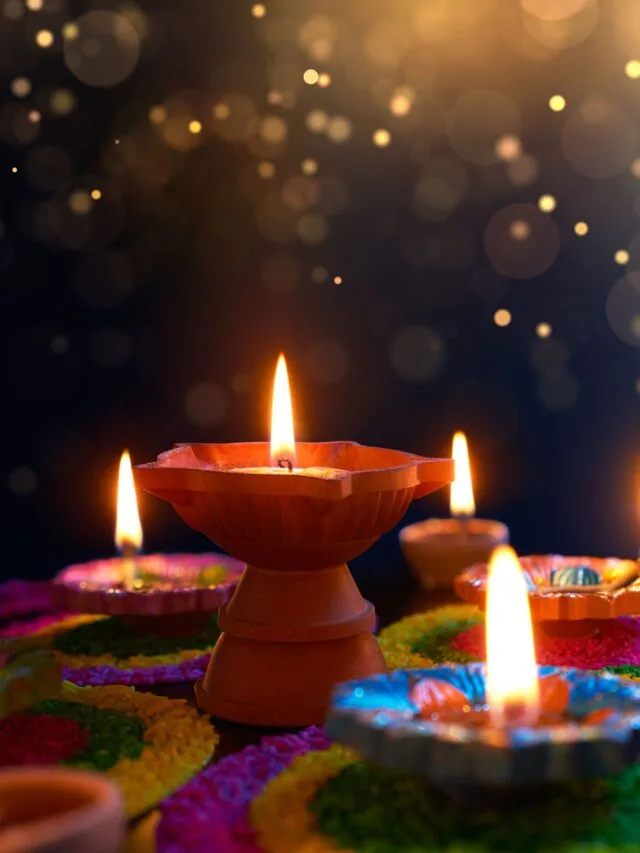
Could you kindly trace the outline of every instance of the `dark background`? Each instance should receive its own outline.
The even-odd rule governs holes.
[[[299,439],[350,439],[432,455],[447,455],[455,428],[468,433],[479,515],[506,521],[517,550],[632,555],[638,543],[637,482],[640,304],[635,245],[640,207],[639,155],[640,83],[624,67],[640,50],[632,3],[529,0],[401,2],[269,2],[263,18],[244,0],[77,4],[56,0],[0,0],[0,316],[3,359],[2,576],[45,577],[70,562],[112,553],[117,463],[124,447],[137,462],[148,461],[176,441],[256,440],[268,437],[271,382],[278,351],[288,355]],[[146,550],[203,549],[207,544],[158,501],[141,496]],[[394,531],[353,565],[357,577],[405,573]],[[342,142],[308,128],[313,110],[348,121],[351,136]],[[411,519],[447,512],[447,489],[412,508]],[[305,68],[332,75],[328,87],[304,84]],[[389,104],[398,94],[411,102],[407,116],[392,115]],[[523,150],[508,163],[498,141],[506,137]],[[389,129],[392,142],[382,149],[372,142],[376,129]],[[558,204],[550,214],[536,208],[542,194],[551,194]],[[560,113],[549,109],[549,98],[559,92],[568,103]],[[502,329],[493,320],[497,309],[509,310],[512,322]],[[54,35],[51,47],[37,46],[42,29]],[[318,174],[304,176],[302,162],[312,158]],[[589,223],[586,237],[573,233],[576,221]],[[525,221],[526,237],[516,239],[513,224]],[[550,337],[539,338],[537,324],[550,323]],[[619,250],[630,251],[626,266],[614,260]]]

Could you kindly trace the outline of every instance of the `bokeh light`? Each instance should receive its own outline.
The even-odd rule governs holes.
[[[372,136],[372,140],[375,146],[380,148],[384,148],[389,146],[391,142],[391,136],[390,132],[386,129],[381,128],[374,131]]]
[[[512,321],[512,316],[510,312],[506,309],[498,309],[494,314],[494,323],[499,327],[506,327],[510,325]]]
[[[586,236],[589,230],[589,227],[587,223],[582,221],[580,221],[574,224],[574,231],[576,235],[581,236]]]
[[[36,43],[39,47],[44,48],[48,48],[52,46],[54,42],[54,35],[50,30],[44,29],[38,31],[35,37]]]
[[[626,76],[633,80],[640,79],[640,60],[633,59],[628,61],[625,65],[625,72]]]
[[[490,219],[485,230],[484,241],[485,251],[490,262],[498,273],[517,279],[530,279],[542,274],[552,265],[556,258],[560,247],[560,238],[558,229],[552,219],[544,214],[534,204],[511,204],[501,209]],[[514,228],[518,234],[527,236],[523,239],[513,239]]]
[[[554,112],[560,112],[564,110],[566,106],[566,99],[561,95],[556,94],[550,97],[549,101],[549,105],[550,109]]]
[[[105,10],[96,10],[85,13],[76,22],[78,32],[76,38],[64,40],[63,54],[66,66],[80,81],[90,86],[103,87],[112,87],[127,79],[134,70],[140,58],[141,48],[140,38],[136,29],[125,15]]]
[[[540,196],[538,200],[538,206],[541,211],[545,213],[553,212],[556,208],[557,204],[556,200],[551,194],[545,194]]]

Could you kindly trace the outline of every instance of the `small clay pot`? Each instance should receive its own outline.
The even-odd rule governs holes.
[[[509,543],[509,531],[505,525],[497,521],[473,518],[465,519],[452,518],[448,519],[431,518],[404,527],[400,532],[400,542],[403,553],[416,578],[424,589],[452,589],[457,575],[464,570],[478,563],[487,561],[497,545]]]
[[[0,850],[4,853],[120,853],[124,842],[126,829],[124,806],[119,788],[104,776],[60,767],[23,767],[0,770]]]

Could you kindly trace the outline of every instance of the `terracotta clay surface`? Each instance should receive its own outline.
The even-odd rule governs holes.
[[[99,853],[119,853],[124,842],[125,832],[124,808],[118,787],[103,776],[57,767],[27,767],[0,770],[0,850],[4,853]]]
[[[238,722],[274,726],[304,726],[322,721],[334,685],[341,681],[382,672],[386,667],[372,633],[376,619],[373,607],[362,599],[345,563],[369,548],[381,535],[396,525],[412,501],[450,482],[454,475],[453,460],[424,458],[402,452],[361,446],[350,442],[298,443],[296,472],[241,473],[232,469],[268,466],[269,444],[263,443],[180,445],[134,471],[138,487],[170,502],[184,520],[248,566],[230,603],[221,609],[218,622],[223,633],[214,650],[206,677],[195,687],[200,707],[211,714]],[[334,476],[318,478],[297,470],[309,467],[339,469]]]
[[[584,566],[594,569],[606,583],[611,581],[634,566],[634,561],[611,558],[573,557],[548,555],[520,557],[520,563],[528,578],[531,588],[529,599],[532,617],[542,630],[556,636],[577,636],[592,633],[602,621],[624,616],[640,616],[640,582],[637,581],[626,587],[610,593],[585,586],[582,591],[567,591],[560,586],[552,592],[538,592],[537,588],[548,589],[552,572],[569,567]],[[481,563],[460,574],[455,582],[455,589],[458,595],[465,600],[483,607],[486,595],[487,563]]]
[[[191,616],[195,613],[210,614],[229,600],[245,565],[223,554],[146,554],[134,558],[138,572],[154,577],[153,584],[143,583],[128,589],[122,584],[123,558],[95,560],[87,563],[72,565],[59,572],[52,584],[52,592],[57,605],[62,609],[74,612],[93,613],[141,619],[146,618]],[[220,580],[209,584],[198,581],[201,573],[211,566],[220,570]]]
[[[172,503],[181,518],[248,565],[233,599],[220,611],[219,624],[223,632],[213,652],[206,677],[195,686],[199,706],[211,714],[237,722],[273,726],[302,726],[322,722],[333,687],[339,682],[385,671],[385,664],[373,634],[375,615],[372,605],[362,599],[345,563],[363,552],[402,518],[410,502],[452,481],[455,472],[452,459],[425,459],[414,454],[345,442],[297,443],[296,471],[248,473],[231,469],[267,467],[270,450],[267,441],[245,444],[184,444],[160,455],[157,462],[137,467],[135,474],[137,486]],[[338,469],[322,477],[305,476],[304,468]]]
[[[403,553],[414,574],[425,589],[451,589],[456,576],[465,569],[488,560],[494,548],[509,541],[509,531],[505,525],[497,521],[472,518],[468,519],[441,519],[433,518],[404,527],[400,533],[400,542]]]
[[[412,500],[430,493],[449,482],[453,476],[453,461],[445,459],[432,460],[397,451],[366,447],[349,442],[301,443],[296,444],[298,466],[334,467],[347,471],[337,479],[317,479],[294,473],[287,476],[270,476],[266,474],[239,474],[228,469],[265,465],[269,459],[269,444],[264,442],[237,444],[207,444],[181,445],[160,455],[157,462],[136,467],[136,486],[169,502],[190,526],[202,532],[233,556],[251,565],[278,570],[306,570],[338,565],[362,553],[401,519]]]

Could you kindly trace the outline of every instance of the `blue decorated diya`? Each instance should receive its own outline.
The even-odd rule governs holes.
[[[472,664],[397,671],[339,685],[334,692],[326,726],[328,736],[357,750],[362,756],[390,769],[424,775],[436,786],[449,791],[473,788],[498,789],[551,784],[574,779],[612,775],[637,759],[640,754],[640,685],[609,674],[545,666],[538,667],[541,708],[540,722],[535,726],[500,728],[490,725],[487,703],[485,664]]]

